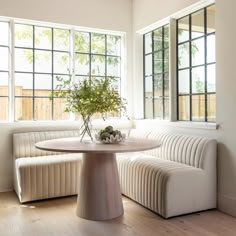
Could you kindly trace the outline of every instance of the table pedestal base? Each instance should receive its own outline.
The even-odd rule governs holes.
[[[118,217],[123,214],[123,207],[117,166],[115,154],[111,153],[84,153],[83,156],[83,160],[81,173],[80,178],[80,190],[78,195],[77,208],[76,212],[78,216],[85,219],[94,220],[107,220],[112,219]]]

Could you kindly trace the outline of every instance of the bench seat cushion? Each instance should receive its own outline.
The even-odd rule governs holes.
[[[162,159],[141,153],[130,153],[128,154],[121,154],[117,155],[117,160],[122,193],[135,201],[161,215],[167,218],[171,216],[179,215],[191,212],[209,209],[209,204],[213,209],[215,203],[213,195],[211,199],[206,200],[204,194],[202,194],[206,188],[208,188],[204,170],[180,163]]]
[[[73,195],[78,193],[78,179],[81,162],[81,154],[60,154],[58,155],[39,156],[34,158],[19,158],[15,160],[15,178],[17,179],[18,187],[17,185],[18,194],[20,202],[24,202],[62,196]]]

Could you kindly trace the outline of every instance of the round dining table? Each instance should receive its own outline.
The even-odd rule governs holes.
[[[156,140],[133,138],[128,138],[123,142],[116,144],[105,144],[97,142],[85,141],[80,142],[80,138],[74,137],[69,138],[64,138],[48,140],[36,143],[35,147],[42,150],[49,151],[75,153],[82,153],[82,164],[79,177],[80,181],[76,212],[79,217],[90,220],[109,220],[123,215],[123,207],[116,157],[116,153],[143,151],[159,147],[160,143]]]

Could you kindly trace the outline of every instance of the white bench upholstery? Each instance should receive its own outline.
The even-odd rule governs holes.
[[[201,137],[191,136],[169,133],[160,133],[156,130],[151,131],[137,130],[135,129],[130,132],[130,137],[139,137],[159,140],[162,144],[159,148],[143,152],[118,154],[117,157],[118,168],[122,193],[133,200],[166,218],[174,216],[208,209],[216,207],[216,140]],[[13,138],[14,160],[14,188],[19,198],[20,202],[24,202],[69,195],[77,194],[78,189],[81,161],[81,156],[78,154],[67,154],[42,151],[35,148],[34,143],[49,139],[78,136],[79,131],[45,131],[43,132],[34,132],[14,134]]]
[[[39,132],[17,133],[13,135],[14,169],[14,188],[19,198],[20,202],[24,202],[43,199],[78,194],[78,181],[81,159],[80,154],[67,154],[43,151],[35,148],[34,144],[41,141],[58,138],[79,136],[79,131],[73,131],[49,131]]]
[[[145,137],[151,139],[157,139],[162,143],[159,148],[143,152],[119,154],[117,158],[122,193],[132,199],[144,206],[161,215],[166,218],[174,216],[208,209],[216,207],[216,141],[212,139],[208,139],[203,137],[190,136],[167,133],[159,133],[156,131],[149,132],[135,130],[130,132],[130,136],[137,137]]]

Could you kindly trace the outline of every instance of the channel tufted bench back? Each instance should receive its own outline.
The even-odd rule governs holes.
[[[34,145],[35,143],[46,140],[62,138],[79,136],[79,131],[77,130],[67,130],[65,131],[47,131],[35,132],[17,133],[13,134],[13,149],[14,157],[15,159],[24,157],[48,156],[46,155],[56,155],[59,153],[55,152],[43,151],[35,148]]]
[[[217,145],[215,140],[202,137],[186,135],[170,133],[166,133],[155,131],[157,130],[154,130],[138,135],[137,132],[138,131],[130,132],[130,136],[136,137],[141,137],[150,139],[159,140],[161,144],[161,146],[155,149],[143,152],[148,155],[149,155],[163,159],[181,163],[198,168],[203,168],[204,166],[205,158],[207,158],[207,155],[203,155],[203,153],[207,152],[207,147],[213,145]]]

